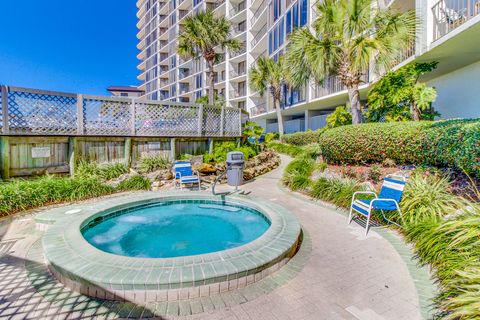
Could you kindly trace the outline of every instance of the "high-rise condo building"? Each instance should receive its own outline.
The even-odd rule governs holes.
[[[248,71],[260,56],[279,56],[285,51],[288,35],[296,28],[309,25],[316,17],[315,5],[318,0],[137,0],[139,50],[140,88],[148,99],[171,100],[186,102],[195,102],[197,98],[207,94],[208,88],[205,64],[202,60],[183,59],[176,53],[177,37],[182,30],[185,17],[203,10],[213,10],[217,16],[226,16],[232,23],[232,36],[244,42],[244,49],[235,53],[223,52],[223,59],[215,65],[216,93],[225,99],[227,105],[244,109],[250,113],[251,118],[265,127],[269,131],[276,131],[277,125],[273,102],[267,94],[263,97],[248,88]],[[438,90],[438,96],[434,106],[444,118],[459,117],[471,118],[480,116],[477,92],[480,85],[480,0],[378,0],[372,5],[393,6],[401,11],[415,10],[420,20],[415,43],[407,47],[399,59],[396,68],[413,61],[439,61],[438,68],[423,79]],[[282,105],[286,132],[293,132],[319,128],[325,125],[325,118],[336,106],[345,104],[348,99],[346,89],[333,75],[320,86],[313,83],[299,90],[284,89]],[[369,88],[378,78],[372,67],[360,90],[364,100]]]

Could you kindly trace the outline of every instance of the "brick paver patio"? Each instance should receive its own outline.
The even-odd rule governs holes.
[[[182,300],[137,306],[130,303],[118,303],[92,299],[66,289],[51,276],[44,265],[40,239],[43,233],[36,228],[33,214],[18,216],[14,219],[4,220],[0,226],[0,319],[99,319],[132,318],[234,320],[253,319],[359,319],[363,320],[392,319],[420,319],[429,317],[429,304],[435,293],[433,285],[426,270],[418,267],[409,249],[394,232],[380,228],[373,228],[365,240],[362,226],[355,223],[348,225],[344,213],[314,202],[283,189],[278,183],[288,158],[282,156],[282,167],[243,186],[243,190],[280,204],[296,215],[305,231],[304,243],[296,256],[278,272],[257,283],[235,291],[191,300]]]

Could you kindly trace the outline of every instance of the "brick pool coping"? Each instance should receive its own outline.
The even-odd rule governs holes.
[[[127,300],[141,303],[155,301],[172,301],[193,298],[207,294],[212,295],[244,287],[260,280],[280,268],[294,255],[301,232],[300,225],[294,215],[284,208],[264,199],[238,196],[214,196],[206,192],[176,192],[162,193],[144,192],[100,200],[92,204],[78,204],[46,211],[36,217],[37,224],[46,229],[42,242],[45,257],[50,270],[57,279],[69,288],[92,297],[111,300]],[[135,258],[116,255],[99,250],[85,240],[80,230],[85,221],[136,205],[177,199],[188,200],[213,200],[248,206],[262,212],[272,225],[262,236],[247,244],[223,251],[187,257],[169,258]]]

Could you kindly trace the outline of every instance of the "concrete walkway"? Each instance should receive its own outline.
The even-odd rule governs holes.
[[[159,319],[227,319],[231,320],[256,319],[356,319],[366,320],[389,319],[420,319],[428,317],[428,304],[434,293],[427,271],[416,266],[416,262],[411,260],[411,252],[392,231],[374,228],[365,240],[362,227],[355,223],[348,225],[345,216],[338,211],[321,205],[283,189],[278,182],[289,159],[282,156],[282,164],[278,169],[243,186],[242,189],[254,195],[274,201],[288,209],[297,216],[305,231],[305,241],[299,253],[279,272],[243,290],[197,301],[180,301],[173,304],[160,304],[143,307],[125,303],[118,304],[92,299],[70,291],[55,281],[47,271],[43,261],[39,239],[43,233],[36,229],[32,215],[19,216],[2,224],[0,229],[0,319],[88,319],[153,317]]]

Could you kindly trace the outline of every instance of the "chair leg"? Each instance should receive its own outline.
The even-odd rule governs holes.
[[[365,232],[365,236],[366,238],[369,230],[369,224],[371,213],[371,211],[370,211],[367,217]]]
[[[352,206],[351,206],[349,214],[348,223],[349,224],[350,224],[353,218],[353,213],[352,215],[353,211],[352,213],[353,209]]]
[[[201,191],[201,183],[199,179],[198,184],[198,191]]]
[[[390,223],[391,224],[393,224],[401,228],[402,226],[395,222],[387,218],[384,213],[384,210],[381,210],[382,215],[383,219]],[[403,217],[401,213],[399,208],[396,209],[399,211],[403,224],[404,224]]]

